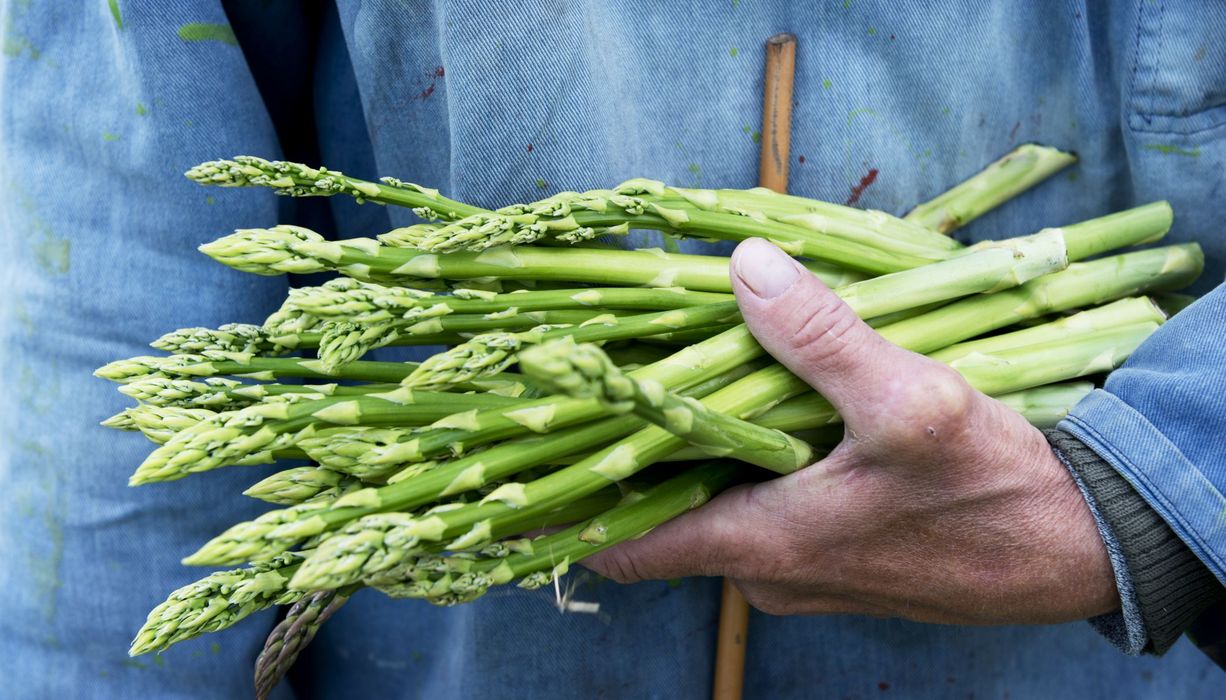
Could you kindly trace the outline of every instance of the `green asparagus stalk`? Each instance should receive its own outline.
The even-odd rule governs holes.
[[[1064,233],[1070,261],[1080,261],[1121,247],[1151,243],[1160,240],[1168,233],[1173,221],[1173,212],[1168,202],[1159,201],[1082,222],[1057,228]]]
[[[947,363],[974,353],[991,354],[1000,350],[1010,350],[1036,344],[1071,338],[1101,330],[1139,323],[1151,322],[1161,324],[1166,320],[1166,314],[1148,297],[1129,297],[1102,306],[1096,307],[1050,322],[1013,332],[955,344],[930,354],[933,359]]]
[[[995,398],[1026,418],[1032,425],[1041,428],[1051,428],[1065,418],[1077,403],[1095,388],[1092,382],[1068,382],[1036,387],[1016,392],[999,395]]]
[[[272,461],[271,452],[291,446],[313,435],[320,425],[422,425],[459,413],[497,406],[506,407],[523,403],[517,399],[490,394],[464,394],[424,393],[402,388],[390,392],[351,397],[334,397],[296,403],[266,403],[254,405],[229,414],[221,414],[180,431],[146,458],[129,480],[130,486],[179,479],[191,473],[208,470],[237,461],[251,464],[253,459]]]
[[[347,321],[331,321],[324,324],[318,333],[304,333],[298,336],[298,344],[302,347],[319,347],[318,356],[325,369],[332,372],[358,359],[371,350],[390,345],[433,345],[459,342],[473,333],[509,332],[539,328],[547,330],[555,327],[592,322],[616,322],[619,312],[584,310],[551,310],[521,313],[510,308],[503,314],[469,315],[453,315],[417,321],[380,321],[359,323]]]
[[[405,580],[398,588],[401,596],[425,598],[434,604],[449,605],[470,601],[484,594],[491,586],[504,584],[520,578],[520,588],[535,589],[548,584],[568,571],[570,565],[617,544],[642,535],[665,522],[702,505],[737,479],[741,473],[735,462],[720,462],[704,464],[683,472],[628,499],[591,520],[531,541],[519,551],[500,557],[473,562],[460,559],[441,560],[424,557],[402,566],[396,573]]]
[[[1101,303],[1136,294],[1182,288],[1196,279],[1203,268],[1203,256],[1198,245],[1193,243],[1138,251],[1069,266],[1067,270],[1038,278],[1016,288],[960,300],[916,317],[878,328],[878,332],[895,344],[920,353],[929,353],[953,343],[971,338],[1024,320],[1055,312]],[[944,330],[939,334],[931,332],[936,326]]]
[[[534,347],[520,355],[524,371],[555,391],[579,398],[595,397],[619,414],[630,412],[685,439],[711,456],[729,456],[783,474],[791,473],[813,461],[813,450],[806,444],[785,433],[760,426],[712,411],[697,400],[669,392],[656,382],[635,380],[619,370],[597,346],[560,340]]]
[[[173,592],[167,600],[154,608],[132,642],[128,653],[132,656],[163,650],[173,644],[209,632],[225,629],[251,614],[275,604],[289,604],[301,598],[301,594],[286,589],[286,582],[299,565],[301,554],[287,553],[260,564],[232,571],[217,572]]]
[[[258,355],[281,355],[294,351],[297,347],[292,338],[277,338],[268,333],[265,329],[255,325],[234,323],[223,325],[216,329],[198,327],[179,329],[166,334],[151,343],[153,348],[177,354],[195,354],[207,351],[246,353]]]
[[[695,208],[680,200],[670,207],[623,193],[595,192],[558,195],[541,202],[491,212],[470,207],[465,217],[437,228],[420,227],[392,232],[387,239],[398,245],[408,244],[417,249],[446,253],[464,249],[477,251],[531,242],[550,235],[572,243],[608,233],[625,233],[629,228],[652,229],[733,241],[758,236],[774,241],[791,252],[879,275],[940,260],[940,251],[873,248],[855,237],[834,237],[817,228],[807,228],[768,219]],[[387,179],[381,185],[294,163],[272,162],[250,157],[239,157],[232,161],[207,162],[187,172],[188,178],[201,183],[228,186],[263,185],[294,196],[350,194],[364,201],[405,204],[424,214],[440,214],[449,219],[467,206],[441,197],[436,191]]]
[[[756,425],[788,432],[804,439],[816,448],[831,449],[843,439],[843,429],[838,417],[833,415],[833,409],[823,402],[819,407],[818,402],[806,394],[786,401],[749,420]],[[1035,387],[993,396],[1036,427],[1043,428],[1053,427],[1069,413],[1078,402],[1094,389],[1093,382],[1075,381]],[[668,456],[663,462],[702,460],[706,455],[695,447],[686,447]],[[558,464],[570,464],[577,460],[573,457],[564,459]]]
[[[153,377],[211,377],[228,375],[265,381],[288,377],[328,380],[344,379],[349,380],[398,383],[417,367],[416,363],[362,361],[351,363],[333,372],[326,372],[320,362],[314,359],[257,357],[246,353],[204,351],[199,354],[188,354],[165,356],[140,356],[112,362],[95,371],[95,376],[122,384]]]
[[[442,389],[459,382],[465,382],[507,370],[515,361],[515,353],[524,345],[537,344],[558,338],[570,338],[578,342],[587,342],[637,338],[670,331],[690,329],[740,322],[739,308],[734,300],[619,318],[611,316],[593,318],[581,326],[528,331],[519,333],[495,333],[478,336],[456,347],[427,359],[402,382],[404,386],[427,389]]]
[[[358,478],[339,472],[316,466],[305,466],[291,468],[274,474],[258,482],[242,493],[247,496],[279,505],[294,505],[305,502],[329,490],[345,491],[356,490],[349,487],[361,486],[361,482]]]
[[[1052,148],[1031,144],[1023,144],[960,184],[936,197],[915,207],[903,219],[926,228],[948,234],[961,227],[1002,203],[1035,186],[1076,161],[1076,156]]]
[[[281,161],[268,161],[254,156],[238,156],[232,160],[209,161],[192,168],[184,174],[189,179],[203,185],[227,187],[263,186],[272,188],[279,194],[291,196],[329,196],[340,194],[352,196],[361,203],[367,201],[381,204],[408,207],[427,218],[454,219],[486,212],[486,210],[441,196],[437,190],[388,178],[380,184],[349,177],[340,172]]]
[[[522,291],[502,294],[482,293],[475,290],[456,290],[455,295],[408,295],[404,287],[390,287],[347,278],[338,278],[322,286],[291,289],[286,306],[319,317],[339,316],[356,321],[391,319],[419,320],[452,314],[481,314],[502,313],[510,309],[525,312],[577,309],[604,309],[666,310],[733,300],[730,294],[699,292],[678,287],[656,288],[624,288],[620,287]]]
[[[961,247],[956,241],[939,235],[923,227],[879,211],[864,210],[778,192],[762,187],[745,190],[713,190],[670,187],[661,182],[644,179],[633,179],[615,188],[615,193],[634,196],[671,208],[693,207],[709,211],[740,215],[755,219],[765,218],[832,236],[860,242],[870,242],[873,246],[889,251],[900,250],[913,253],[930,254],[934,251],[953,251]]]
[[[946,242],[937,246],[913,245],[902,239],[874,235],[874,229],[850,225],[836,214],[827,215],[803,214],[774,219],[761,215],[745,215],[712,208],[696,208],[691,200],[679,197],[669,201],[598,190],[583,193],[564,193],[538,203],[517,207],[515,212],[475,215],[406,241],[397,235],[397,242],[425,251],[447,253],[463,250],[478,251],[500,246],[528,243],[551,236],[570,242],[589,239],[603,233],[623,233],[630,228],[651,229],[700,238],[738,241],[754,236],[768,239],[791,253],[878,275],[941,260],[950,249]],[[708,190],[699,195],[719,197],[718,193]],[[829,229],[837,230],[841,235],[831,235]],[[907,228],[900,220],[896,226]]]
[[[332,242],[302,227],[280,226],[269,229],[244,229],[200,247],[201,251],[223,264],[242,271],[264,275],[336,271],[363,281],[413,283],[421,279],[444,279],[467,280],[491,277],[516,280],[545,280],[589,283],[602,285],[664,287],[679,286],[698,291],[731,292],[726,257],[674,254],[653,249],[636,251],[546,248],[498,248],[479,253],[456,253],[440,255],[384,246],[371,239],[354,239]],[[832,287],[863,278],[860,274],[830,274],[830,267],[808,266]]]
[[[126,409],[122,412],[124,427],[139,431],[154,443],[163,444],[180,432],[199,423],[215,419],[218,414],[208,409],[198,408],[168,407],[143,405]],[[114,427],[119,421],[117,416],[102,422],[108,427]]]
[[[320,384],[246,384],[222,377],[207,377],[200,381],[165,377],[151,377],[135,380],[118,388],[120,392],[148,405],[165,406],[198,407],[219,411],[232,407],[237,408],[267,400],[317,400],[332,396],[355,396],[392,391],[398,388],[398,384],[364,384],[356,386],[342,386],[334,383]]]

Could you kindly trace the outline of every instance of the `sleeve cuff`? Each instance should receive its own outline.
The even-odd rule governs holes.
[[[1212,605],[1226,599],[1226,591],[1208,568],[1189,548],[1146,500],[1106,461],[1074,436],[1061,430],[1050,430],[1046,435],[1078,483],[1097,520],[1114,567],[1122,605],[1121,612],[1093,620],[1092,624],[1126,653],[1164,653]]]

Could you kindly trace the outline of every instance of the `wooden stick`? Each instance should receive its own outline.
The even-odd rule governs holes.
[[[791,115],[797,39],[791,34],[779,34],[767,40],[766,49],[765,78],[762,135],[760,155],[759,185],[780,192],[786,192],[788,179]]]
[[[797,41],[793,35],[784,33],[773,36],[766,42],[766,51],[762,135],[760,150],[759,185],[780,192],[787,192],[789,166],[791,114]],[[713,700],[740,700],[742,696],[749,613],[749,607],[739,590],[726,578],[723,582],[713,689]]]

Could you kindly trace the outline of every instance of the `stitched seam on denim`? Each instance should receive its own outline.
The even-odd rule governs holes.
[[[1159,502],[1163,507],[1161,513],[1164,518],[1176,520],[1190,539],[1195,540],[1196,549],[1212,560],[1221,569],[1226,569],[1226,562],[1221,558],[1205,543],[1200,535],[1146,475],[1118,448],[1095,429],[1076,416],[1069,415],[1065,419],[1078,428],[1115,459],[1102,455],[1110,462],[1114,462],[1118,470],[1120,463],[1128,468],[1120,470],[1122,476],[1152,502]],[[1124,405],[1166,442],[1170,452],[1175,453],[1186,462],[1191,463],[1174,444],[1169,441],[1145,417],[1130,406]]]
[[[1165,38],[1163,30],[1165,17],[1165,2],[1160,2],[1158,8],[1157,45],[1154,57],[1154,63],[1150,88],[1151,104],[1151,113],[1157,111],[1158,92],[1156,86],[1161,70],[1162,51]]]
[[[1150,117],[1185,118],[1195,116],[1226,106],[1226,97],[1223,100],[1206,106],[1198,106],[1197,108],[1170,112],[1144,112],[1138,111],[1133,113],[1139,116]]]
[[[1145,0],[1137,0],[1136,13],[1136,32],[1130,82],[1126,98],[1127,112],[1132,113],[1131,106],[1135,103],[1143,53],[1142,52],[1142,38],[1144,22]]]
[[[1226,126],[1226,102],[1203,111],[1181,116],[1154,114],[1144,114],[1137,112],[1130,114],[1128,129],[1134,133],[1160,135],[1189,136],[1205,133]],[[1219,117],[1220,121],[1203,128],[1181,131],[1168,128],[1164,129],[1150,128],[1142,126],[1132,126],[1130,117],[1138,117],[1142,119],[1176,120],[1197,118],[1209,111],[1222,110],[1223,114]]]
[[[1201,106],[1197,108],[1163,112],[1158,110],[1158,93],[1156,89],[1157,77],[1160,73],[1165,37],[1165,2],[1159,2],[1157,28],[1151,32],[1144,32],[1146,0],[1138,0],[1137,11],[1137,22],[1135,51],[1129,89],[1128,104],[1137,106],[1136,110],[1129,108],[1126,121],[1130,130],[1145,133],[1183,135],[1191,135],[1218,128],[1226,124],[1226,114],[1222,122],[1206,127],[1189,131],[1166,129],[1150,129],[1132,125],[1132,118],[1136,117],[1148,121],[1155,118],[1164,119],[1176,119],[1200,116],[1206,113],[1226,106],[1226,100],[1206,106]],[[1145,65],[1149,106],[1148,110],[1141,109],[1137,93],[1138,77],[1141,67],[1143,35],[1155,36],[1156,46],[1153,52],[1153,63]]]

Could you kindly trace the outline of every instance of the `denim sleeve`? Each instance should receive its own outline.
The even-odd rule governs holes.
[[[1171,319],[1144,344],[1125,365],[1110,375],[1104,387],[1085,398],[1058,427],[1077,437],[1112,465],[1171,527],[1220,582],[1226,582],[1226,434],[1226,346],[1221,342],[1226,304],[1226,285],[1219,287]]]

